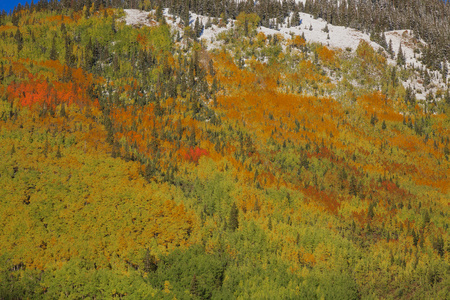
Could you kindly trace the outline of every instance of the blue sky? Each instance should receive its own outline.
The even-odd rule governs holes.
[[[24,1],[20,0],[0,0],[0,11],[5,10],[8,14],[9,12],[9,11],[13,9],[18,3],[25,4],[27,0]],[[29,4],[31,1],[32,0],[29,0]],[[35,1],[36,2],[40,0]]]

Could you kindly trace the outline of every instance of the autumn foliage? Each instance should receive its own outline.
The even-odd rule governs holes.
[[[199,160],[202,156],[208,156],[208,154],[209,154],[207,150],[197,147],[195,148],[192,147],[188,149],[184,155],[184,158],[189,161],[193,162],[197,164]]]
[[[120,21],[123,11],[93,6],[63,17],[54,12],[33,12],[19,23],[24,47],[17,53],[16,26],[2,25],[0,32],[8,32],[2,42],[0,97],[0,218],[0,298],[52,297],[95,298],[123,297],[150,298],[331,298],[386,298],[393,290],[398,298],[415,294],[419,298],[446,298],[448,260],[449,134],[448,110],[444,103],[436,103],[436,114],[403,102],[405,91],[401,84],[395,84],[385,59],[364,42],[352,53],[310,43],[298,35],[286,40],[281,35],[257,33],[258,15],[241,13],[235,26],[218,36],[220,47],[212,50],[190,37],[173,37],[168,25],[135,28]],[[48,59],[53,44],[58,59]]]

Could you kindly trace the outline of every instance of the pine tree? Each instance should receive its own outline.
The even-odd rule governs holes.
[[[160,1],[157,5],[158,5],[156,11],[155,15],[158,22],[162,22],[163,17],[163,13],[162,4]]]
[[[235,231],[239,226],[239,221],[238,219],[239,215],[239,211],[236,204],[237,203],[233,203],[231,209],[229,219],[229,229],[233,231]]]
[[[294,11],[291,23],[291,26],[298,26],[300,22],[299,17],[299,13],[296,11]]]
[[[428,87],[428,86],[431,82],[431,78],[429,73],[428,70],[425,70],[424,77],[424,84],[423,82],[424,87]]]
[[[390,38],[387,51],[389,55],[390,53],[391,59],[393,56],[393,50],[392,41]]]
[[[189,7],[187,6],[185,6],[184,10],[183,10],[181,18],[184,26],[185,27],[189,26],[190,15],[189,11]]]
[[[60,146],[58,145],[57,153],[56,154],[56,158],[60,159],[62,156],[60,149]]]
[[[112,16],[111,31],[114,33],[112,34],[116,34],[117,32],[116,26],[116,22],[115,15]]]
[[[18,51],[19,53],[23,48],[23,36],[20,30],[21,29],[17,29],[16,33],[14,37],[17,43]]]
[[[383,48],[387,50],[388,49],[388,45],[385,34],[383,31],[382,37],[380,41],[380,44]]]
[[[194,24],[194,29],[195,37],[198,38],[200,36],[201,32],[201,30],[199,21],[198,17],[197,17]]]
[[[374,203],[370,203],[368,210],[368,215],[367,215],[370,220],[373,219],[374,215],[375,215],[374,212],[374,208],[375,204]]]
[[[4,74],[5,72],[3,62],[1,62],[0,65],[0,84],[4,79]]]
[[[413,241],[413,245],[416,246],[417,246],[419,239],[418,233],[417,235],[416,233],[413,229],[412,233]]]
[[[357,183],[356,178],[352,175],[350,182],[350,194],[351,194],[355,196],[359,195],[358,194],[358,187]]]
[[[191,282],[190,289],[190,293],[194,296],[198,296],[199,293],[198,288],[198,281],[196,275],[194,274]]]
[[[442,63],[442,77],[444,81],[445,83],[447,78],[448,72],[448,67],[447,62],[445,59]]]
[[[145,272],[149,273],[150,272],[154,272],[156,271],[158,267],[156,261],[156,259],[154,255],[150,254],[150,250],[147,248],[144,255],[143,259],[144,268],[143,268]]]
[[[392,85],[394,88],[397,87],[398,83],[398,79],[395,65],[391,70],[391,81]]]
[[[416,100],[415,96],[411,87],[408,87],[407,89],[406,87],[405,102],[407,104],[415,105],[416,104]]]
[[[44,148],[42,154],[46,157],[47,157],[49,150],[50,145],[49,144],[48,140],[47,139],[44,145]]]
[[[56,33],[53,37],[52,42],[50,53],[50,60],[58,60],[58,53],[56,49]]]
[[[19,13],[13,12],[11,20],[13,25],[16,26],[20,25],[19,24],[20,18]]]
[[[405,65],[406,59],[402,50],[401,43],[400,44],[397,55],[397,64],[401,66]]]

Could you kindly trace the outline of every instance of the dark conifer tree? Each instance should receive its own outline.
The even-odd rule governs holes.
[[[50,59],[53,60],[58,60],[58,53],[56,47],[56,32],[54,36],[53,36],[51,48],[50,53]]]
[[[401,45],[401,42],[400,44],[397,55],[397,64],[401,66],[405,65],[406,59],[403,52]]]
[[[183,9],[181,18],[184,26],[189,26],[190,15],[189,10],[189,6],[187,5],[185,5],[184,9]]]
[[[20,33],[20,29],[17,29],[16,33],[14,37],[17,43],[18,51],[19,53],[23,48],[23,36],[21,32]]]
[[[192,279],[190,289],[190,293],[194,296],[198,296],[199,294],[198,288],[199,289],[198,285],[198,281],[196,275],[194,274]]]
[[[392,44],[392,40],[389,40],[389,42],[387,51],[390,55],[392,59],[394,53],[393,50]]]
[[[0,65],[0,83],[3,82],[4,76],[5,71],[4,68],[3,62],[1,62]]]
[[[237,203],[233,203],[231,209],[229,219],[229,229],[233,231],[235,231],[239,226],[239,221],[238,219],[239,215],[239,211],[236,204]]]

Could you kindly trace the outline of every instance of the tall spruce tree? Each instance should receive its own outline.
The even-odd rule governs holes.
[[[235,231],[239,226],[239,221],[238,219],[239,215],[239,211],[237,207],[236,203],[233,203],[230,211],[229,220],[229,228],[231,231]]]
[[[56,32],[53,37],[52,42],[50,53],[50,59],[53,60],[58,60],[58,53],[56,47]]]

